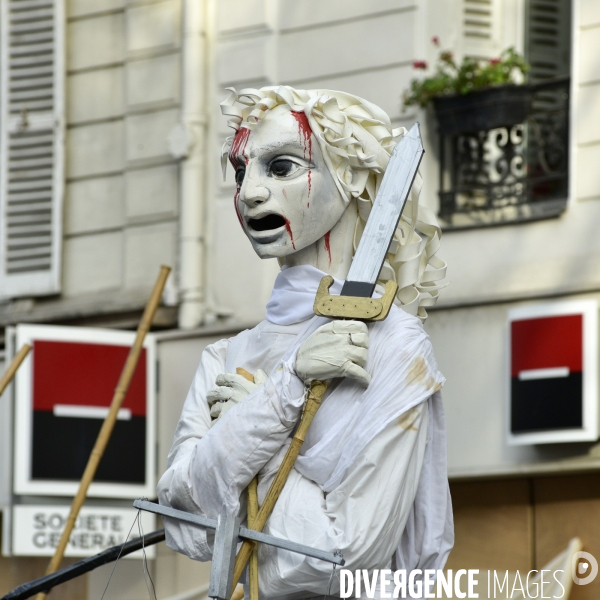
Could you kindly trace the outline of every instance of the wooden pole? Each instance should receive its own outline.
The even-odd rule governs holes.
[[[255,543],[249,562],[249,596],[250,600],[259,600],[258,569],[258,545]],[[248,486],[248,527],[251,529],[256,529],[255,524],[259,509],[258,504],[258,493],[257,489],[258,483],[258,476],[255,476]]]
[[[13,378],[21,364],[31,350],[31,346],[28,344],[24,344],[13,359],[3,375],[0,379],[0,396],[2,395],[6,388]]]
[[[277,501],[298,456],[309,427],[316,413],[320,406],[330,382],[324,381],[313,381],[311,386],[298,429],[294,435],[290,445],[254,521],[252,529],[262,531]],[[252,554],[255,544],[251,541],[244,541],[236,558],[233,577],[233,588],[237,583]]]
[[[58,569],[79,512],[86,498],[87,493],[111,436],[120,409],[127,393],[129,385],[133,377],[143,345],[145,337],[150,328],[161,298],[163,290],[171,269],[163,265],[138,327],[136,336],[125,363],[112,400],[108,414],[103,423],[83,474],[78,491],[73,501],[67,521],[54,555],[47,568],[46,574],[54,573]],[[35,600],[43,600],[47,595],[43,592],[39,592]]]
[[[248,527],[251,529],[256,529],[255,524],[259,509],[258,504],[258,476],[254,476],[248,487],[248,508],[247,512],[248,518]],[[249,600],[259,600],[258,573],[258,548],[256,543],[254,543],[249,563]],[[255,382],[253,375],[243,368],[238,367],[235,372],[249,381]]]

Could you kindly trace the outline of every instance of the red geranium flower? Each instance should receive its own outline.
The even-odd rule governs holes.
[[[432,39],[432,43],[436,46],[438,46],[440,45],[439,38],[438,36],[434,36]]]
[[[425,61],[414,61],[413,64],[413,68],[418,69],[423,69],[423,70],[427,69],[427,62]]]

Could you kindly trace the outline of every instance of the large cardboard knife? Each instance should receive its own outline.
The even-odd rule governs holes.
[[[388,314],[398,288],[393,280],[386,283],[384,295],[380,298],[372,298],[377,280],[406,202],[424,152],[417,122],[398,144],[393,151],[346,280],[339,296],[331,296],[328,291],[333,283],[333,277],[327,276],[322,279],[315,300],[314,311],[317,315],[332,318],[347,318],[368,321],[382,321]],[[329,385],[328,381],[314,381],[311,385],[299,424],[279,469],[252,524],[253,529],[261,532],[274,507],[303,444],[307,431],[321,403]],[[236,585],[255,547],[255,542],[245,539],[236,558],[232,586]]]
[[[371,298],[386,256],[407,200],[424,152],[418,123],[415,123],[394,149],[356,251],[346,280],[339,296],[332,296],[327,292],[333,283],[333,278],[329,276],[323,278],[316,295],[314,307],[315,315],[333,318],[348,318],[369,321],[383,320],[389,312],[398,288],[396,282],[388,281],[382,298],[378,299]]]

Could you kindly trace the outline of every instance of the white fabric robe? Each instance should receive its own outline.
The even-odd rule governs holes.
[[[369,326],[370,344],[367,370],[373,377],[367,390],[348,379],[335,382],[311,426],[302,451],[264,531],[328,551],[341,550],[349,570],[389,568],[394,554],[397,569],[441,569],[453,544],[453,525],[446,470],[445,425],[439,389],[445,381],[437,368],[428,338],[419,320],[394,306],[387,320]],[[301,342],[326,320],[312,316],[312,300],[323,273],[311,267],[293,267],[278,275],[265,320],[253,329],[208,347],[204,352],[182,412],[168,460],[168,467],[158,486],[159,503],[216,518],[219,513],[245,515],[245,487],[258,472],[261,503],[284,454],[304,402],[305,388],[293,369],[296,351]],[[329,589],[332,569],[330,564],[266,546],[260,546],[260,598],[304,597],[340,591],[335,577]],[[268,381],[227,413],[212,429],[206,394],[220,372],[234,372],[237,366],[252,372],[260,368],[270,374]],[[166,519],[167,546],[198,560],[211,560],[212,535],[198,527]]]

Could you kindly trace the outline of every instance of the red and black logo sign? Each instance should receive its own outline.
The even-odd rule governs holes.
[[[583,314],[575,314],[516,320],[511,323],[511,432],[516,433],[581,428],[583,424]]]
[[[129,350],[126,346],[100,344],[34,340],[33,346],[33,428],[31,470],[31,480],[80,480],[101,426],[106,415]],[[146,443],[146,352],[144,348],[110,440],[95,477],[96,482],[145,483]]]

